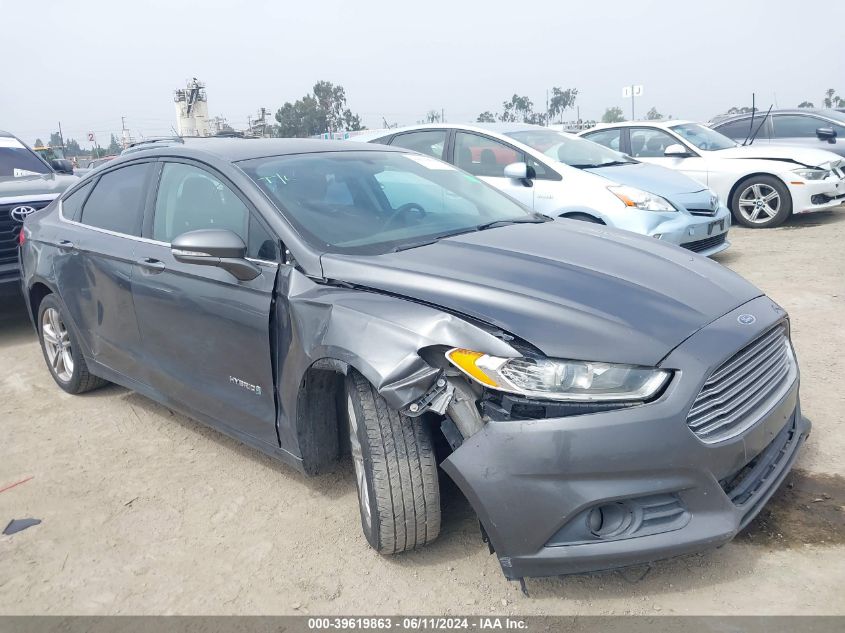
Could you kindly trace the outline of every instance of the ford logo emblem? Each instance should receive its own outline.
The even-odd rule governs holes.
[[[756,317],[751,314],[742,314],[737,317],[737,321],[741,324],[748,325],[752,324],[756,322]]]

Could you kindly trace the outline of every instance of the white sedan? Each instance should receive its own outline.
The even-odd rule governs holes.
[[[694,122],[676,120],[672,121],[638,121],[601,125],[581,133],[583,137],[641,160],[678,170],[706,185],[726,201],[737,222],[753,228],[773,227],[782,223],[792,214],[826,210],[839,207],[845,203],[845,160],[831,152],[817,149],[754,144],[743,146],[715,131]]]

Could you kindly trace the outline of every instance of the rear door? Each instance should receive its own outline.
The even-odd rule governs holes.
[[[642,126],[644,127],[629,127],[629,155],[639,160],[674,169],[683,173],[703,184],[708,185],[708,170],[706,160],[700,156],[696,149],[688,143],[664,130],[658,128]],[[673,145],[680,145],[690,154],[685,157],[665,156],[666,149]]]
[[[243,193],[218,172],[201,163],[171,160],[160,163],[158,192],[149,205],[144,231],[145,241],[139,244],[134,254],[132,291],[145,357],[146,382],[165,396],[228,428],[237,435],[278,446],[269,323],[279,256],[279,243]],[[171,255],[170,242],[181,233],[206,228],[228,229],[240,235],[248,247],[248,257],[261,268],[261,274],[253,280],[240,281],[223,269],[180,262]]]
[[[59,292],[81,337],[95,362],[132,379],[139,379],[140,340],[131,293],[131,278],[135,250],[139,243],[144,208],[155,163],[148,161],[139,161],[105,172],[89,185],[83,185],[62,201],[62,224],[57,239],[58,254],[54,265]]]

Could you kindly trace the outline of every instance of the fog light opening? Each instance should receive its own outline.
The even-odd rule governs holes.
[[[587,518],[588,527],[593,535],[599,538],[609,538],[614,537],[622,533],[631,525],[633,518],[631,511],[622,503],[612,503],[596,507],[592,509]]]

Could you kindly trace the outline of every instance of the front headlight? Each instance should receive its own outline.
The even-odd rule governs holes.
[[[607,188],[624,203],[628,207],[651,211],[677,211],[677,209],[663,197],[626,185],[614,185]]]
[[[833,174],[830,170],[819,168],[800,168],[793,170],[793,173],[807,180],[822,180]]]
[[[535,398],[569,401],[620,401],[645,400],[656,394],[668,382],[671,372],[659,369],[619,364],[540,358],[500,358],[465,349],[456,348],[448,351],[445,356],[454,366],[479,383],[493,389]]]

